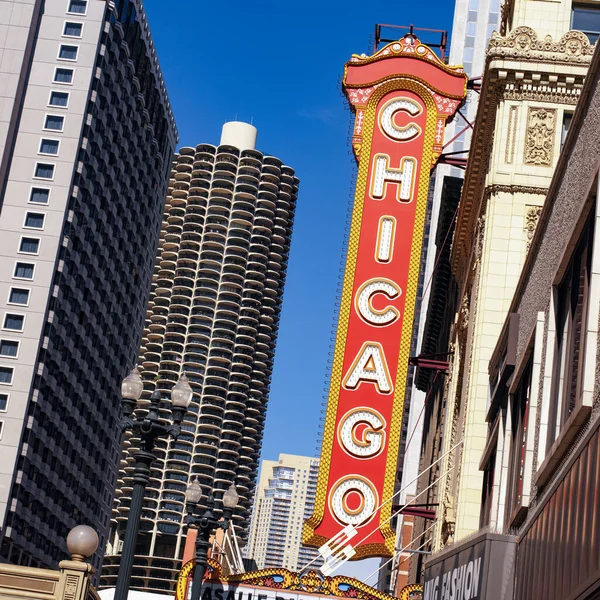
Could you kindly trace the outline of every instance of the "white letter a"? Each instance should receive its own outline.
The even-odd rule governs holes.
[[[382,346],[378,343],[374,342],[365,342],[349,369],[343,381],[344,387],[354,390],[358,388],[362,382],[375,383],[378,393],[387,394],[392,391],[392,384],[388,368]]]

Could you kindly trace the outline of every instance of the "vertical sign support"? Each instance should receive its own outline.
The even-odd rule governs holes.
[[[444,128],[466,95],[467,77],[461,67],[446,66],[432,51],[411,34],[368,57],[354,55],[345,68],[343,87],[355,113],[353,148],[359,165],[325,425],[314,513],[305,523],[303,541],[307,545],[322,546],[351,525],[359,534],[352,559],[393,555],[395,535],[390,526],[391,502],[381,505],[393,495],[400,441],[403,408],[429,183],[430,172],[442,151]]]

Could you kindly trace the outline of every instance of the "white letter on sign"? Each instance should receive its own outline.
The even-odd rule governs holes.
[[[367,480],[355,475],[344,477],[337,481],[330,491],[330,506],[333,514],[341,524],[358,526],[367,522],[373,515],[378,503],[377,494],[372,484]],[[349,500],[355,496],[356,506],[352,507],[349,504]]]
[[[343,382],[344,387],[352,390],[357,389],[362,382],[375,383],[378,393],[387,394],[392,391],[392,384],[383,349],[379,343],[373,342],[365,342],[351,366]]]
[[[414,116],[421,114],[423,109],[419,104],[411,99],[402,97],[404,98],[395,98],[387,102],[382,108],[380,112],[380,128],[390,138],[397,141],[408,141],[418,136],[421,132],[421,128],[416,124],[411,122],[407,126],[401,127],[397,126],[394,120],[395,113],[402,111]]]
[[[359,458],[370,458],[380,453],[383,448],[385,441],[385,420],[380,414],[372,409],[364,407],[361,407],[350,411],[341,419],[338,429],[338,436],[341,447],[352,456]],[[365,428],[359,433],[356,431],[361,424]]]
[[[380,263],[389,263],[392,259],[395,240],[396,222],[396,218],[389,216],[382,216],[379,220],[375,258],[376,261]]]
[[[390,157],[386,154],[375,154],[373,161],[371,189],[371,197],[374,199],[383,199],[386,193],[387,185],[393,183],[398,185],[397,194],[398,201],[410,202],[412,198],[414,176],[416,171],[417,163],[416,159],[409,157],[402,158],[400,169],[389,168]]]
[[[385,295],[392,300],[398,297],[401,293],[399,286],[390,280],[386,279],[373,279],[366,282],[357,290],[355,303],[355,307],[359,315],[368,323],[375,326],[387,326],[393,323],[400,317],[400,313],[396,308],[389,306],[381,310],[373,308],[372,303],[372,299],[375,294],[380,293]]]

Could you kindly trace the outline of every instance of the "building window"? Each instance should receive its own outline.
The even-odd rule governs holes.
[[[29,301],[29,295],[30,291],[28,289],[18,288],[11,288],[8,301],[9,304],[28,305]]]
[[[74,71],[73,69],[61,68],[56,68],[53,81],[55,83],[72,84]]]
[[[3,324],[3,328],[6,330],[21,332],[23,331],[24,323],[24,316],[10,313],[6,313]]]
[[[14,278],[33,280],[34,274],[34,264],[29,263],[17,262],[15,266],[14,274]]]
[[[588,38],[591,44],[595,44],[600,34],[600,6],[596,6],[592,4],[584,3],[573,3],[572,10],[571,29],[583,32]]]
[[[11,385],[13,380],[14,368],[12,367],[8,367],[0,366],[0,384],[7,385]]]
[[[46,115],[44,125],[44,129],[49,130],[58,131],[62,132],[64,125],[64,116],[54,115]]]
[[[22,237],[20,243],[19,252],[23,253],[32,254],[38,254],[39,250],[40,240],[37,238]]]
[[[62,44],[59,50],[59,54],[58,58],[64,60],[68,60],[73,61],[77,60],[78,50],[78,46],[66,45]]]
[[[511,524],[516,516],[515,511],[522,506],[523,484],[528,420],[531,391],[532,358],[530,358],[515,392],[511,399],[511,443],[509,459],[507,501],[507,524]]]
[[[6,393],[0,393],[0,412],[7,412],[8,403],[9,399],[9,395]]]
[[[0,340],[0,357],[16,358],[18,355],[19,342],[11,340]]]
[[[55,165],[41,163],[37,163],[35,170],[34,177],[42,179],[47,179],[52,180],[54,176],[54,171]]]
[[[50,190],[45,188],[39,188],[34,187],[31,190],[29,202],[39,204],[48,204],[49,200]]]
[[[46,214],[40,213],[27,212],[25,220],[24,227],[28,228],[39,229],[43,229],[44,225],[45,215]]]
[[[52,91],[50,95],[49,104],[51,106],[66,108],[68,107],[69,93],[65,92]]]
[[[77,14],[86,14],[87,8],[87,0],[70,0],[68,10],[67,12]]]
[[[40,143],[39,154],[54,155],[58,155],[59,151],[59,140],[42,139]]]
[[[81,38],[82,34],[83,24],[81,23],[65,22],[63,32],[63,36]]]
[[[548,451],[573,412],[581,391],[583,360],[581,350],[585,347],[587,308],[590,278],[594,219],[590,218],[586,224],[561,282],[555,290],[555,316],[556,338],[553,357],[552,387],[546,451]]]
[[[567,112],[563,112],[563,118],[561,136],[561,150],[564,145],[573,117],[573,113]]]

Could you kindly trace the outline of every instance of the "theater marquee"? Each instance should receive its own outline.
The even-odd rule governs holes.
[[[391,502],[379,510],[379,505],[393,495],[401,431],[401,425],[430,174],[442,148],[445,124],[465,97],[467,78],[461,67],[445,66],[429,48],[410,35],[368,57],[355,55],[346,66],[343,87],[355,113],[353,146],[359,166],[324,433],[315,511],[304,527],[304,543],[321,546],[350,524],[358,529],[355,559],[373,556],[392,556],[396,536],[386,521],[391,517]]]
[[[422,586],[413,584],[402,589],[397,598],[373,588],[361,581],[346,576],[326,577],[314,570],[306,570],[301,573],[295,573],[282,568],[268,568],[256,571],[224,576],[220,564],[210,558],[201,591],[201,600],[339,600],[351,598],[355,600],[411,600],[422,597]],[[193,559],[183,565],[178,577],[175,596],[175,600],[188,600],[191,596],[191,582],[196,561]],[[148,594],[155,597],[157,594]]]

